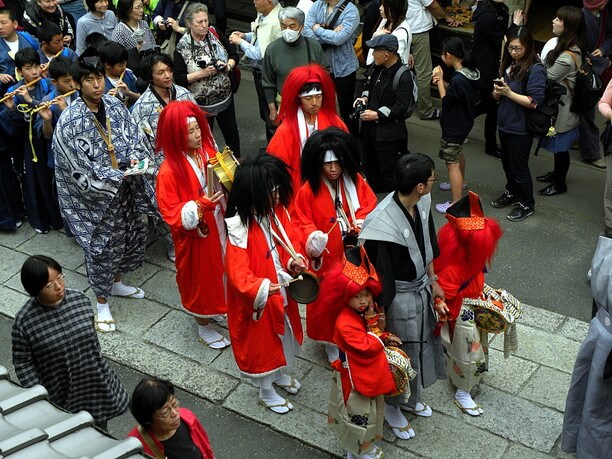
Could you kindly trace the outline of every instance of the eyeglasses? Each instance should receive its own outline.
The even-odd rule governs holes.
[[[521,46],[508,46],[507,48],[510,53],[515,52],[520,52],[524,51],[524,48]]]
[[[171,415],[173,411],[177,410],[180,406],[180,400],[178,397],[174,397],[171,403],[171,408],[167,408],[163,410],[162,411],[158,416],[161,419],[166,419]]]
[[[56,279],[55,281],[52,281],[47,284],[42,290],[46,291],[50,291],[57,287],[61,287],[64,283],[65,279],[66,276],[63,274],[59,274]]]

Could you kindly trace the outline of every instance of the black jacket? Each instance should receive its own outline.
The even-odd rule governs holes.
[[[480,1],[473,15],[473,21],[475,22],[472,51],[476,59],[477,65],[481,75],[480,82],[480,87],[488,91],[492,91],[493,84],[492,80],[499,77],[499,69],[501,53],[501,46],[503,38],[507,31],[507,26],[509,18],[508,11],[508,7],[503,3],[491,2],[492,8],[486,1]]]
[[[393,91],[393,80],[396,73],[403,64],[399,59],[396,63],[388,68],[372,64],[366,73],[366,78],[363,95],[368,97],[368,109],[377,111],[379,119],[377,123],[377,129],[376,140],[385,141],[404,139],[408,137],[406,125],[406,112],[411,104],[413,92],[413,82],[409,72],[405,72],[401,76],[397,90]]]
[[[473,107],[476,101],[479,81],[477,71],[464,68],[454,72],[450,80],[445,97],[442,98],[442,108],[440,122],[442,133],[442,139],[450,143],[463,143],[474,125],[474,112]]]

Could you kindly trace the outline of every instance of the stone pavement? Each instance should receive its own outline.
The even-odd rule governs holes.
[[[410,441],[397,441],[387,428],[383,446],[386,458],[433,457],[537,458],[544,457],[566,457],[559,448],[565,399],[575,356],[588,327],[588,323],[527,305],[518,327],[520,349],[510,358],[504,361],[501,340],[497,337],[492,341],[490,374],[476,399],[484,408],[485,414],[477,419],[461,414],[452,402],[452,388],[442,380],[426,390],[424,400],[434,408],[434,416],[428,419],[418,418],[412,422],[418,436]],[[148,248],[144,267],[126,276],[126,282],[142,287],[146,293],[145,300],[111,299],[110,304],[119,327],[116,333],[99,335],[104,354],[110,359],[138,371],[167,378],[186,391],[334,456],[343,454],[336,440],[326,429],[326,413],[331,373],[326,361],[323,347],[306,339],[293,374],[303,383],[299,395],[289,397],[297,409],[285,416],[277,415],[256,404],[257,390],[239,376],[231,350],[215,351],[196,343],[196,323],[181,308],[174,278],[174,266],[166,259],[164,242],[154,240]],[[20,285],[19,270],[27,255],[41,253],[56,257],[65,268],[67,285],[93,295],[87,284],[81,248],[58,231],[39,236],[26,224],[14,234],[0,234],[0,313],[12,318],[27,299]],[[227,336],[227,331],[221,327],[220,331]]]

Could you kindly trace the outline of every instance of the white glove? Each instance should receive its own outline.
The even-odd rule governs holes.
[[[316,230],[309,235],[306,245],[306,252],[309,257],[320,257],[324,250],[328,241],[328,235],[319,230]]]

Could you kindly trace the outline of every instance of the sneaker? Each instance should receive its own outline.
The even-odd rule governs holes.
[[[439,189],[445,191],[450,191],[451,189],[451,187],[450,182],[441,182],[439,186]],[[462,185],[463,190],[466,190],[468,187],[467,183],[463,183],[463,187]]]
[[[597,158],[597,159],[590,161],[590,164],[595,167],[601,169],[606,169],[607,165],[605,160],[601,158]]]
[[[436,211],[440,213],[445,214],[447,210],[447,209],[453,204],[449,201],[442,203],[435,206]]]
[[[534,214],[534,209],[520,204],[510,212],[507,216],[508,220],[513,222],[517,222],[521,221]]]
[[[434,108],[432,112],[429,116],[419,118],[422,120],[436,120],[440,118],[441,112],[439,109],[435,108]]]
[[[506,190],[505,190],[503,194],[497,199],[491,202],[491,205],[495,208],[503,208],[518,204],[520,203],[517,198],[511,194]]]

